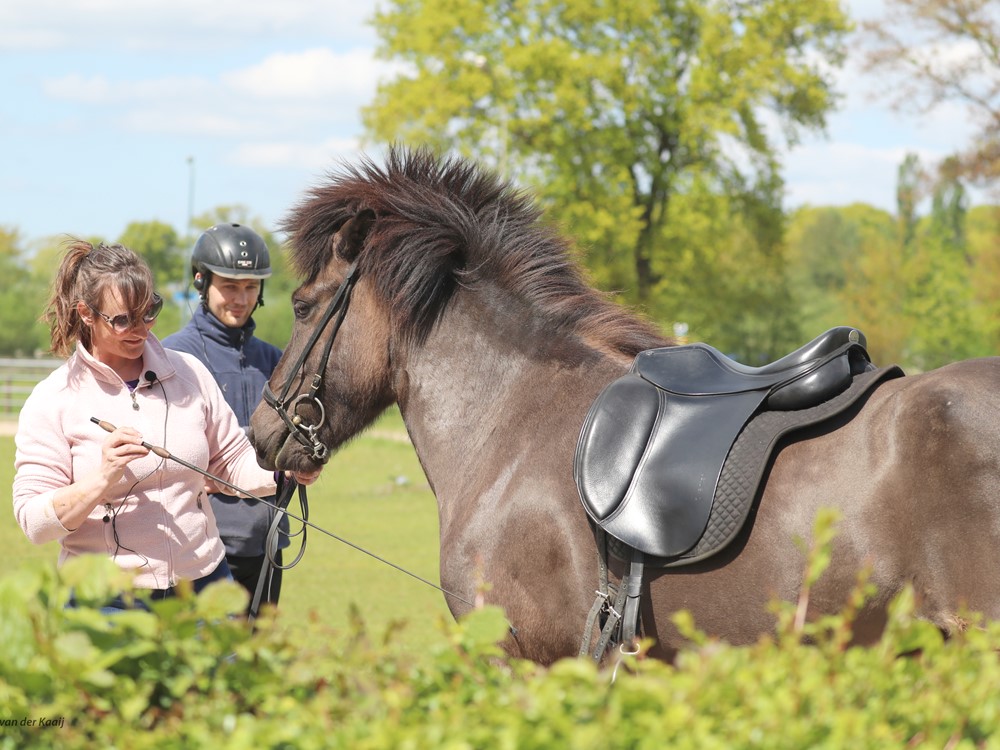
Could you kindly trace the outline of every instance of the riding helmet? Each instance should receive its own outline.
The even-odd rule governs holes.
[[[249,227],[234,223],[226,223],[213,226],[203,232],[194,246],[191,261],[193,274],[201,273],[203,278],[200,285],[196,279],[195,286],[200,292],[208,286],[212,273],[229,278],[254,278],[265,279],[271,276],[270,258],[268,249],[264,240]]]

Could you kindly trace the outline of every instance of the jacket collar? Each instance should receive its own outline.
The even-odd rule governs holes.
[[[204,305],[199,305],[193,313],[194,321],[200,332],[213,342],[235,348],[239,347],[251,338],[256,326],[255,322],[251,316],[241,328],[230,328],[223,323],[206,309]]]
[[[150,332],[145,343],[143,354],[143,372],[154,372],[158,380],[165,380],[173,376],[176,371],[159,340]],[[83,367],[89,369],[94,375],[97,380],[117,385],[122,385],[124,381],[112,368],[95,358],[81,343],[77,342],[75,353],[68,364],[72,367]],[[150,387],[153,383],[140,379],[139,387]]]

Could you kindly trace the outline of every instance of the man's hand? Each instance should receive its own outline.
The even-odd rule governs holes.
[[[305,486],[313,484],[318,478],[322,470],[317,470],[313,472],[286,471],[285,476],[293,479],[299,484]]]

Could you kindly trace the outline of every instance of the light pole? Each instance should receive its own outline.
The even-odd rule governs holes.
[[[187,232],[190,237],[193,233],[193,221],[194,199],[195,177],[195,161],[194,156],[188,156],[186,160],[189,168],[188,208],[187,221]]]

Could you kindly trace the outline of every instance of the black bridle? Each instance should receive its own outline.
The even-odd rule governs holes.
[[[262,395],[265,402],[276,411],[295,439],[311,451],[311,457],[318,462],[325,462],[330,452],[329,448],[319,440],[317,433],[326,420],[325,409],[317,394],[322,383],[324,371],[335,339],[343,322],[349,305],[351,291],[356,280],[357,260],[354,260],[338,290],[290,371],[278,397],[265,382]],[[325,344],[307,393],[300,393],[289,401],[289,392],[295,379],[318,340],[336,313],[336,317],[331,334]],[[295,410],[302,403],[313,403],[318,409],[318,420],[314,423],[307,423]]]

